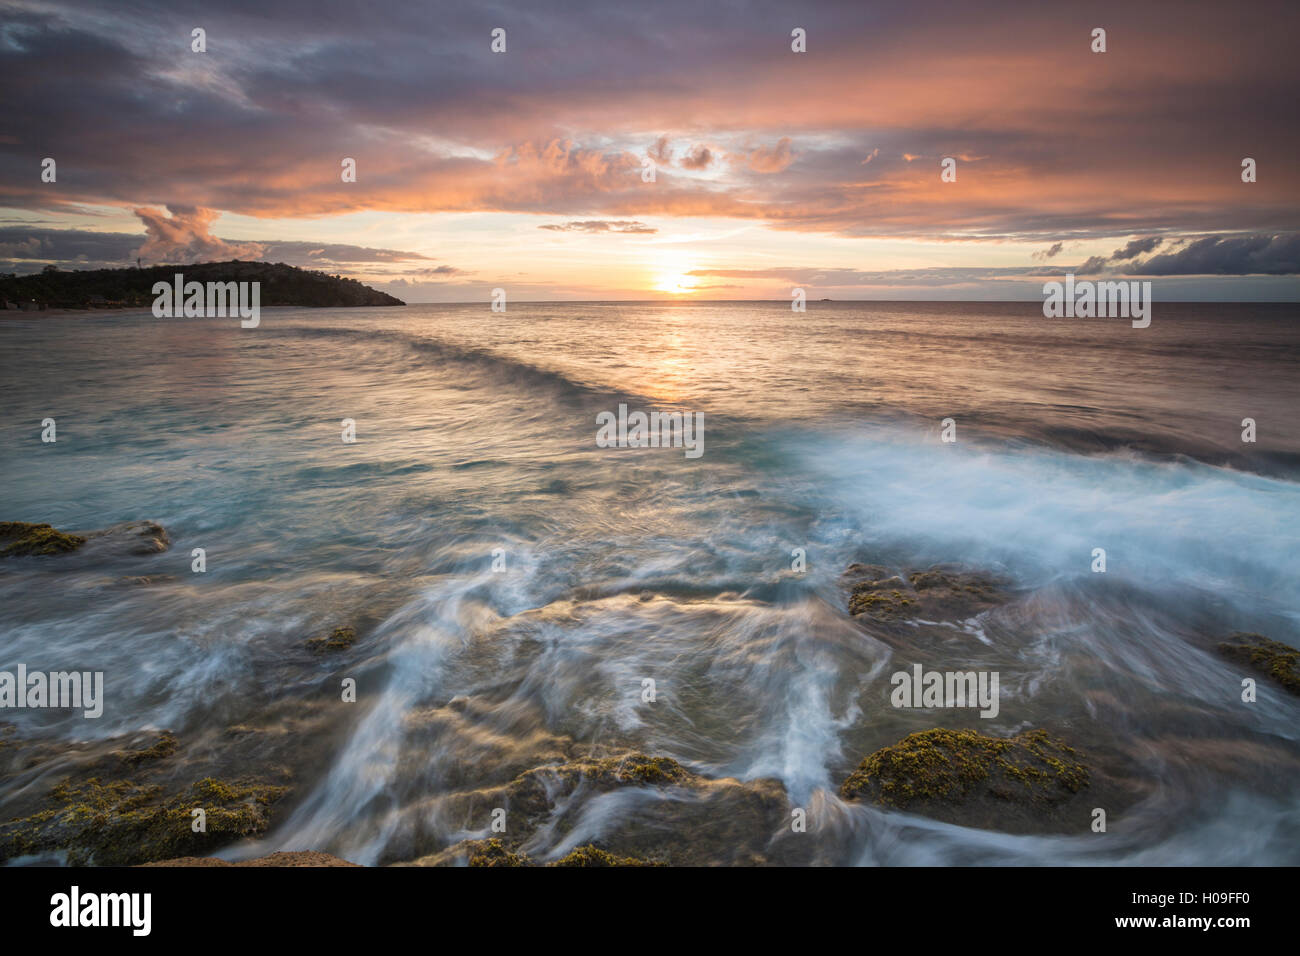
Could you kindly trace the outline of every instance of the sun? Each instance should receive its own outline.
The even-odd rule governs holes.
[[[658,254],[652,267],[653,283],[653,291],[681,296],[698,290],[698,277],[692,274],[696,269],[696,264],[691,255],[677,251]]]
[[[666,273],[659,276],[655,289],[658,291],[675,294],[686,294],[696,290],[696,278],[685,273]]]

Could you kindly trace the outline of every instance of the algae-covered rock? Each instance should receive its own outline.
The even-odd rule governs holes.
[[[79,551],[89,558],[150,555],[166,551],[170,546],[170,539],[166,530],[156,522],[146,520],[120,523],[107,528],[73,533],[60,531],[47,524],[35,524],[23,522],[0,522],[0,557],[47,556]]]
[[[118,756],[129,766],[134,766],[143,762],[165,758],[175,753],[177,749],[177,739],[169,732],[164,732],[154,744],[149,747],[138,750],[117,752]]]
[[[183,857],[141,864],[142,867],[225,867],[248,868],[275,867],[280,868],[315,867],[359,867],[360,864],[353,863],[330,854],[317,851],[279,851],[263,857],[233,862],[216,857]]]
[[[521,774],[503,788],[501,796],[508,802],[504,804],[521,810],[531,819],[548,813],[552,807],[556,793],[571,792],[581,785],[600,792],[624,786],[669,786],[696,782],[697,777],[672,758],[648,756],[637,752],[597,759],[575,760],[560,764],[536,767]]]
[[[493,838],[485,840],[466,840],[452,847],[442,855],[441,863],[465,863],[472,867],[528,867],[540,865],[525,854],[510,850],[500,839]],[[617,855],[596,846],[588,844],[576,848],[560,859],[545,865],[553,867],[628,867],[661,866],[662,862],[630,856]]]
[[[0,557],[33,556],[48,556],[77,550],[86,543],[85,537],[60,531],[45,523],[37,524],[11,521],[0,523]]]
[[[853,564],[844,572],[843,579],[850,590],[848,606],[851,615],[885,622],[918,619],[934,621],[949,621],[969,618],[1006,602],[1006,581],[985,572],[965,570],[949,565],[936,565],[927,569],[895,571],[879,565]]]
[[[694,775],[670,757],[652,757],[636,753],[596,760],[588,768],[587,774],[596,778],[611,776],[624,783],[664,785],[684,782]]]
[[[867,800],[879,805],[916,812],[946,821],[1012,831],[1036,831],[1087,826],[1083,815],[1076,819],[1063,809],[1090,784],[1090,772],[1073,748],[1042,730],[1030,730],[1010,738],[999,738],[968,730],[933,729],[908,735],[897,744],[880,749],[866,758],[840,788],[841,796],[850,800]]]
[[[318,653],[335,652],[348,649],[354,644],[357,638],[355,629],[351,626],[341,626],[335,628],[329,635],[309,639],[306,643],[309,649]]]
[[[468,865],[474,867],[520,867],[533,865],[526,855],[510,851],[498,838],[481,841],[468,841],[464,848],[468,858]]]
[[[180,794],[166,794],[161,786],[140,784],[127,780],[103,782],[95,776],[78,784],[62,783],[52,789],[47,807],[27,817],[0,823],[0,861],[31,854],[65,851],[70,865],[133,865],[157,859],[184,856],[211,849],[229,841],[262,833],[269,823],[268,807],[284,793],[286,788],[245,782],[233,783],[205,777]],[[206,832],[193,832],[194,809],[204,810]]]
[[[1218,645],[1219,653],[1232,660],[1246,665],[1270,677],[1292,694],[1300,695],[1300,650],[1258,634],[1239,632],[1231,635],[1228,641]]]
[[[592,845],[579,846],[560,859],[549,864],[554,867],[629,867],[662,866],[662,862],[627,856],[619,856]]]
[[[464,841],[449,847],[439,842],[444,829],[417,836],[417,848],[428,839],[437,849],[419,851],[404,863],[426,866],[463,865],[477,855],[485,856],[477,865],[528,865],[503,854],[522,856],[525,842],[550,856],[559,847],[573,845],[568,836],[583,820],[583,809],[604,798],[628,811],[610,814],[600,832],[600,847],[578,853],[563,865],[646,865],[645,861],[674,865],[806,864],[816,852],[813,843],[790,832],[790,801],[779,781],[770,779],[709,778],[692,771],[671,758],[630,751],[608,756],[586,757],[574,753],[525,770],[502,782],[466,781],[467,787],[439,797],[435,806],[444,826],[471,830],[485,823],[497,807],[507,810],[510,829],[498,839],[499,848],[482,841]]]

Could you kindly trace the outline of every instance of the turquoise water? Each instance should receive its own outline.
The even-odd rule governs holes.
[[[264,309],[261,326],[128,315],[8,320],[0,325],[4,520],[46,521],[69,530],[149,518],[169,529],[171,550],[95,568],[44,559],[0,563],[0,668],[104,670],[107,702],[97,722],[54,710],[4,713],[22,735],[86,742],[163,728],[242,758],[229,727],[273,723],[303,737],[293,799],[265,840],[227,850],[229,856],[311,847],[368,863],[410,859],[482,830],[440,812],[445,794],[547,761],[558,739],[598,752],[630,748],[673,757],[707,777],[777,778],[795,806],[813,807],[824,862],[1300,863],[1300,702],[1273,690],[1241,705],[1238,670],[1213,653],[1213,642],[1238,629],[1300,644],[1300,328],[1293,306],[1159,304],[1149,330],[1110,320],[1044,320],[1037,304],[813,303],[803,316],[778,303],[602,304],[451,305],[338,311]],[[1000,670],[1003,701],[990,733],[1042,726],[1121,748],[1143,768],[1148,789],[1111,838],[1008,836],[840,802],[835,789],[864,755],[944,717],[889,709],[887,674],[908,661],[846,616],[838,577],[855,560],[912,567],[951,561],[1005,573],[1027,596],[962,644],[956,663]],[[704,455],[689,460],[680,448],[597,448],[596,416],[619,406],[704,413]],[[533,833],[530,848],[539,858],[625,825],[639,804],[575,800],[568,834]],[[355,622],[361,639],[341,659],[305,651],[304,639]],[[335,703],[340,674],[357,678],[360,701],[341,714]],[[0,779],[0,809],[31,779]],[[1105,583],[1089,569],[1094,547],[1107,549]],[[1256,419],[1259,442],[1241,443],[1242,418]],[[42,419],[57,420],[57,443],[40,442]],[[940,442],[941,419],[956,421],[958,442]],[[191,549],[206,550],[207,572],[191,573]],[[342,442],[342,419],[355,420],[356,443]],[[640,698],[645,677],[658,686],[654,705]],[[793,550],[807,554],[807,573],[791,571]]]

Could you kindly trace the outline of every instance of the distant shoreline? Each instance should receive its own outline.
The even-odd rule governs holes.
[[[8,309],[0,310],[0,318],[6,319],[43,318],[84,318],[99,315],[144,314],[152,316],[152,306],[122,306],[79,309],[71,308],[50,308],[42,310],[16,310]],[[262,307],[262,311],[267,312],[295,309],[309,309],[315,311],[328,311],[352,309],[395,308],[391,306],[345,305],[331,306],[310,306],[278,305]],[[184,318],[197,319],[210,318],[207,316]],[[159,321],[176,321],[169,317]]]
[[[65,271],[53,268],[22,276],[0,273],[0,298],[8,311],[33,312],[60,310],[102,310],[147,309],[165,299],[165,311],[176,315],[195,298],[205,310],[203,295],[218,296],[224,304],[227,296],[239,296],[239,309],[244,309],[244,296],[251,296],[252,308],[282,306],[316,308],[359,306],[388,307],[405,305],[400,299],[343,276],[277,263],[234,260],[134,268]],[[39,307],[26,309],[8,309],[9,304]]]

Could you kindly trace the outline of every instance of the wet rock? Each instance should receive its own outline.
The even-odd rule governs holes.
[[[59,531],[48,524],[38,524],[11,521],[0,523],[0,557],[37,556],[49,556],[77,550],[85,544],[86,537]]]
[[[169,732],[164,732],[154,744],[144,749],[127,751],[118,751],[117,755],[127,764],[133,766],[146,761],[162,759],[175,753],[177,748],[177,739]]]
[[[0,522],[0,557],[49,556],[64,554],[75,551],[92,558],[151,555],[166,551],[170,546],[170,539],[165,529],[155,522],[146,520],[121,523],[104,529],[72,533],[60,531],[47,524],[35,524],[23,522]]]
[[[620,867],[663,866],[663,862],[625,856],[618,856],[592,845],[584,845],[576,848],[565,856],[549,865],[555,867]]]
[[[1245,665],[1275,681],[1291,694],[1300,695],[1300,650],[1256,633],[1237,632],[1231,635],[1228,642],[1220,643],[1217,651],[1226,658]]]
[[[303,851],[287,852],[281,851],[266,856],[237,862],[233,862],[214,857],[183,857],[141,864],[144,867],[358,867],[361,866],[327,853],[315,851]]]
[[[28,817],[0,823],[0,861],[31,854],[66,852],[69,865],[131,865],[190,854],[264,832],[269,822],[268,808],[286,789],[252,782],[226,782],[208,777],[193,783],[185,792],[167,794],[163,787],[124,780],[105,782],[93,777],[76,784],[64,782],[51,789],[46,808]],[[194,833],[192,810],[203,809],[206,815],[206,832]]]
[[[512,813],[521,812],[528,821],[540,821],[552,808],[557,794],[575,791],[579,786],[601,792],[629,785],[667,786],[692,784],[697,778],[676,761],[666,757],[651,757],[635,752],[617,756],[588,760],[576,760],[559,764],[539,766],[525,771],[504,786],[465,795],[474,803],[479,795],[494,806],[507,806]]]
[[[462,862],[475,867],[520,867],[533,865],[531,860],[525,855],[512,852],[497,838],[478,841],[464,841],[453,848],[449,855],[449,861]]]
[[[87,552],[100,556],[142,556],[160,553],[169,549],[171,541],[167,532],[159,523],[144,520],[120,523],[101,530],[82,532],[85,538]]]
[[[231,747],[215,749],[208,743],[186,746],[173,733],[133,734],[110,740],[70,741],[53,737],[22,738],[9,728],[0,728],[0,775],[11,783],[0,824],[0,862],[28,855],[62,855],[70,865],[128,865],[211,852],[232,841],[264,832],[293,775],[273,752],[261,757],[247,750],[234,755]],[[193,809],[205,810],[207,832],[193,833]]]
[[[863,800],[957,824],[1011,832],[1084,832],[1089,825],[1088,808],[1094,801],[1080,797],[1090,786],[1091,774],[1074,748],[1043,730],[1030,730],[1009,738],[992,737],[972,730],[951,730],[939,728],[910,734],[895,745],[885,747],[866,757],[839,790],[845,800]]]
[[[178,580],[177,576],[169,574],[160,575],[132,576],[118,579],[115,583],[122,586],[139,587],[147,587],[161,584],[172,583]]]
[[[632,865],[751,865],[771,862],[790,865],[809,862],[815,851],[811,842],[789,832],[790,803],[782,785],[774,780],[713,779],[694,773],[671,758],[628,752],[601,758],[575,758],[526,770],[504,785],[480,787],[448,794],[438,800],[438,815],[468,828],[489,818],[494,808],[505,808],[510,822],[509,832],[489,841],[465,841],[415,858],[410,865],[531,865],[532,859],[563,843],[583,818],[583,810],[594,800],[615,801],[606,806],[624,805],[628,812],[610,816],[599,832],[599,846],[590,846],[585,838],[576,850],[553,862],[567,866]]]
[[[617,855],[591,844],[578,847],[560,859],[548,864],[539,864],[525,854],[511,851],[497,838],[483,840],[467,840],[457,844],[440,855],[437,865],[467,865],[473,867],[525,867],[543,865],[553,867],[635,867],[664,865],[661,861]]]
[[[350,648],[355,642],[357,638],[355,629],[350,626],[341,626],[335,628],[329,635],[309,639],[306,643],[308,648],[317,653],[337,652]]]
[[[897,572],[880,565],[853,564],[844,573],[842,580],[849,589],[848,609],[851,615],[884,622],[909,620],[950,621],[967,619],[1007,602],[1007,582],[987,572],[965,570],[953,565],[936,565],[926,569]]]

